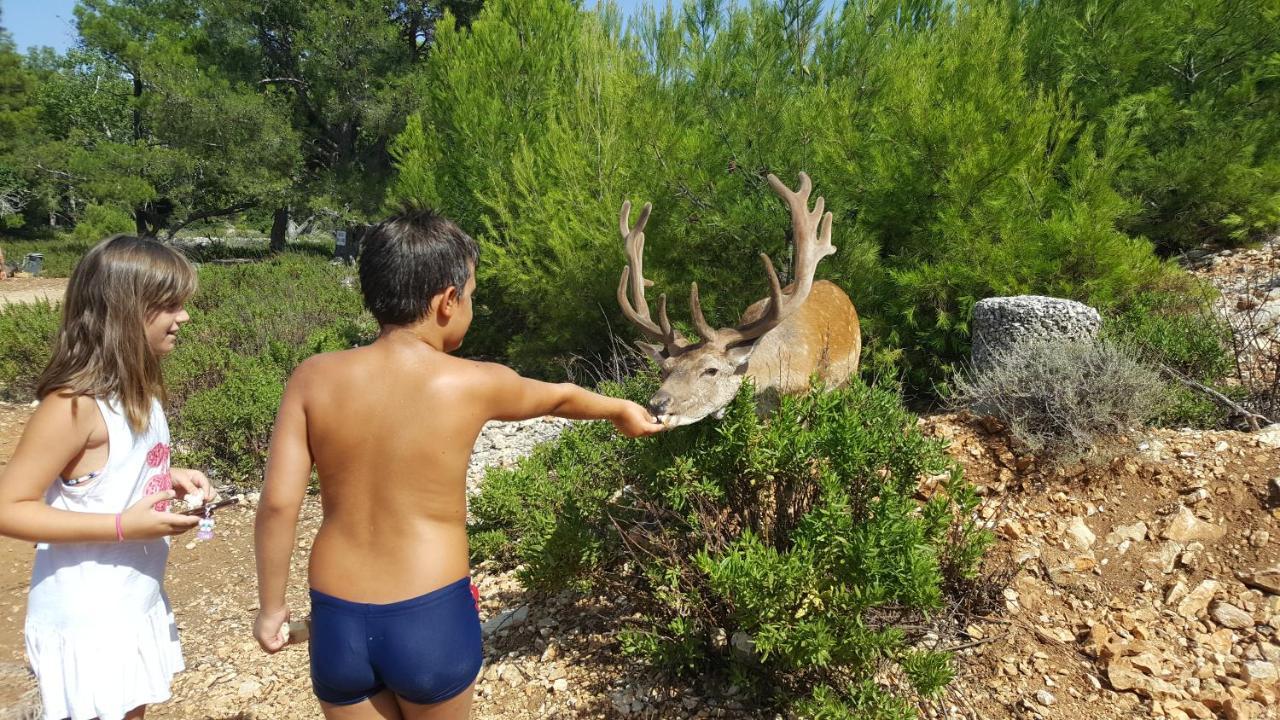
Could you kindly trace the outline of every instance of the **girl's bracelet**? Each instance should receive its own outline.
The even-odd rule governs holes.
[[[124,542],[124,535],[122,525],[122,513],[116,513],[114,519],[117,542]]]

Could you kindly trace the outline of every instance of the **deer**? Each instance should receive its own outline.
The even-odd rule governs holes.
[[[618,284],[617,298],[624,316],[649,340],[635,343],[658,367],[663,384],[648,402],[648,410],[669,429],[710,418],[721,419],[745,380],[750,378],[756,391],[758,412],[767,413],[780,396],[806,392],[814,376],[826,387],[842,387],[858,369],[861,350],[860,324],[854,304],[840,287],[827,280],[813,280],[819,260],[837,251],[831,243],[832,214],[824,211],[824,198],[819,195],[812,211],[808,208],[812,184],[808,174],[800,172],[800,188],[793,192],[773,174],[767,175],[768,183],[790,210],[795,280],[783,289],[770,256],[760,253],[769,286],[769,296],[749,305],[734,327],[712,328],[704,318],[697,283],[690,283],[690,317],[698,340],[688,340],[669,322],[665,292],[658,297],[657,322],[652,318],[644,291],[654,284],[643,275],[644,230],[652,210],[651,203],[645,203],[633,228],[629,226],[631,203],[624,200],[619,219],[627,261]]]

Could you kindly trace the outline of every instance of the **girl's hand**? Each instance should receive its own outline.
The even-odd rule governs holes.
[[[170,473],[173,483],[182,490],[184,495],[189,494],[201,494],[205,503],[213,501],[217,494],[207,476],[199,470],[182,468],[170,468]]]
[[[289,619],[289,612],[286,608],[276,612],[269,613],[260,609],[254,622],[254,635],[259,644],[266,653],[273,654],[284,648],[289,643],[284,628]]]
[[[168,512],[158,512],[152,507],[157,503],[173,499],[175,495],[174,490],[164,490],[145,497],[130,507],[121,514],[121,529],[126,540],[142,540],[177,535],[190,530],[198,524],[199,518]]]

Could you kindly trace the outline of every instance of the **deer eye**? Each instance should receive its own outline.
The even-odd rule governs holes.
[[[717,368],[712,367],[704,370],[702,373],[703,376],[715,376],[719,372]]]

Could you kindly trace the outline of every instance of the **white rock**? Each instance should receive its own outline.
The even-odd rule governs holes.
[[[558,693],[563,693],[567,691],[568,687],[568,682],[566,678],[560,678],[554,681],[553,686],[554,691]]]
[[[1249,614],[1229,603],[1216,602],[1209,611],[1215,622],[1224,627],[1236,629],[1246,629],[1254,627],[1254,621]]]
[[[1255,433],[1254,438],[1259,442],[1274,447],[1280,447],[1280,423],[1273,423]]]
[[[1066,529],[1067,541],[1071,546],[1080,551],[1089,550],[1096,540],[1096,535],[1090,530],[1082,517],[1077,516],[1070,520]]]
[[[1056,702],[1056,697],[1051,693],[1045,690],[1041,690],[1036,692],[1035,696],[1038,703],[1046,707],[1053,706]]]
[[[1145,539],[1149,528],[1145,522],[1140,521],[1135,523],[1127,525],[1121,525],[1114,527],[1107,537],[1108,544],[1114,545],[1118,545],[1124,541],[1140,542]]]
[[[1225,535],[1225,529],[1199,519],[1189,508],[1182,506],[1177,513],[1169,522],[1161,534],[1162,538],[1184,543],[1195,541],[1216,541]]]
[[[1273,684],[1280,680],[1280,671],[1272,662],[1260,660],[1251,660],[1244,663],[1242,669],[1242,675],[1247,681],[1267,684]]]

